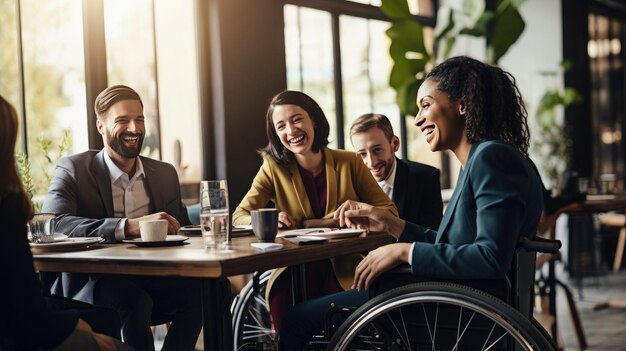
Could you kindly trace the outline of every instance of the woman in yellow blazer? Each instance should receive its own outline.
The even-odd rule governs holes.
[[[266,132],[269,143],[261,152],[264,161],[252,184],[251,188],[233,214],[233,225],[251,224],[250,211],[266,207],[271,200],[279,211],[279,227],[285,229],[305,227],[335,227],[339,225],[333,218],[335,210],[347,200],[361,201],[382,209],[394,215],[398,215],[395,205],[379,187],[369,171],[355,153],[328,149],[329,124],[321,108],[312,98],[302,92],[285,91],[278,94],[272,99],[266,115]],[[291,306],[290,274],[281,274],[286,268],[274,270],[267,287],[269,304],[275,327],[279,329],[282,316]],[[314,297],[342,290],[333,272],[332,265],[327,260],[306,265],[307,297]]]

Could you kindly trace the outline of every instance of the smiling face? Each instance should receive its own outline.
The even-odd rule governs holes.
[[[422,131],[432,151],[455,150],[465,139],[465,120],[464,118],[465,110],[460,100],[455,102],[450,101],[446,93],[438,89],[438,83],[431,79],[427,79],[419,88],[417,96],[417,103],[419,111],[414,124]]]
[[[351,136],[351,142],[356,151],[377,181],[382,181],[388,178],[392,170],[395,163],[395,156],[394,152],[398,150],[399,140],[397,136],[393,136],[391,140],[388,139],[383,131],[377,127],[373,127],[363,132],[356,133]]]
[[[122,100],[113,104],[97,121],[97,128],[103,138],[103,142],[110,156],[111,152],[125,159],[133,159],[139,155],[145,134],[145,128],[142,104],[137,100]]]
[[[287,104],[285,105],[279,105],[275,106],[272,115],[273,124],[277,135],[283,146],[296,155],[306,155],[312,152],[312,147],[315,135],[315,126],[309,114],[303,109],[296,105]]]

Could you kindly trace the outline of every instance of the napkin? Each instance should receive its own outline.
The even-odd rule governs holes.
[[[283,248],[283,244],[277,243],[250,243],[251,246],[263,251],[268,251],[279,250]]]

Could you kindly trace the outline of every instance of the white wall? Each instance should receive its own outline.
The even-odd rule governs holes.
[[[167,162],[174,163],[174,140],[179,139],[182,145],[182,164],[188,166],[181,179],[181,183],[198,181],[201,177],[202,153],[200,123],[198,70],[194,4],[193,0],[155,0],[155,27],[159,96],[159,108],[161,128],[161,141],[162,159]]]

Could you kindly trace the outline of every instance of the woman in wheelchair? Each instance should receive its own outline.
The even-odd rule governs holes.
[[[377,249],[369,253],[357,267],[352,290],[310,300],[295,306],[286,314],[279,332],[282,350],[301,350],[324,328],[324,314],[332,304],[358,306],[368,301],[368,288],[380,274],[403,263],[409,263],[414,275],[425,279],[464,281],[503,279],[511,266],[519,237],[534,235],[542,212],[542,196],[540,180],[528,161],[529,134],[526,111],[514,79],[510,74],[497,67],[488,65],[467,57],[456,57],[447,60],[434,68],[426,77],[417,94],[418,114],[414,123],[422,132],[432,151],[451,150],[463,166],[456,186],[437,232],[403,220],[362,202],[347,201],[334,213],[341,226],[360,227],[373,231],[385,231],[398,238],[398,242]]]

